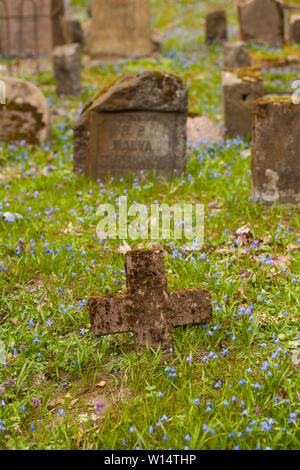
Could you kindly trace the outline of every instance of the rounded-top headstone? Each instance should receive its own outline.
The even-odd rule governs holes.
[[[48,103],[42,92],[33,84],[24,80],[15,78],[1,78],[1,81],[4,86],[5,95],[4,100],[5,104],[0,104],[0,141],[11,142],[25,141],[29,144],[35,145],[39,145],[45,142],[51,136],[50,111]]]

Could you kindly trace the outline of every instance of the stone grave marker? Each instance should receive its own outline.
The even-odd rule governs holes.
[[[9,22],[10,38],[10,53],[17,56],[23,56],[35,54],[37,52],[40,54],[50,53],[55,46],[63,44],[64,42],[61,20],[64,14],[64,0],[10,0],[6,1],[7,7],[8,18],[3,19],[3,27],[1,30],[1,46],[2,50],[7,51],[7,22]]]
[[[50,113],[49,106],[46,99],[41,91],[33,84],[21,79],[11,78],[1,78],[1,81],[5,84],[6,92],[5,104],[0,104],[0,141],[11,142],[15,142],[24,140],[29,144],[38,145],[43,143],[51,136]]]
[[[74,126],[74,168],[76,172],[82,172],[88,177],[97,179],[106,177],[108,173],[112,175],[120,175],[155,170],[166,177],[180,174],[185,171],[186,153],[186,127],[188,104],[188,89],[181,79],[173,75],[155,71],[147,71],[139,74],[129,74],[120,79],[107,89],[100,92],[86,108]]]
[[[293,14],[295,15],[291,15],[289,22],[289,40],[292,42],[300,43],[300,14]]]
[[[263,76],[260,67],[247,67],[249,68],[225,69],[222,73],[222,87],[223,115],[225,131],[227,136],[241,135],[245,137],[251,135],[252,129],[252,116],[255,100],[264,96]]]
[[[81,88],[81,68],[80,47],[79,43],[75,43],[56,47],[53,53],[53,61],[54,73],[57,83],[57,95],[68,94],[76,94],[80,92]]]
[[[224,68],[238,68],[247,67],[251,66],[251,61],[250,57],[248,44],[242,41],[235,42],[228,42],[224,44],[223,59]]]
[[[283,204],[287,203],[300,204],[300,114],[300,108],[299,104],[293,104],[292,98],[270,98],[259,99],[256,103],[254,111],[253,134],[252,167],[252,193],[254,197],[259,195],[265,201],[270,204],[275,203]]]
[[[226,11],[222,9],[216,9],[211,10],[206,16],[205,23],[205,32],[206,42],[221,41],[227,41],[227,22]]]
[[[284,8],[281,0],[245,0],[238,4],[238,13],[240,29],[240,38],[244,41],[260,43],[271,45],[280,44],[284,42]]]
[[[72,18],[67,18],[63,20],[63,24],[62,22],[64,40],[65,44],[70,44],[77,43],[81,45],[81,47],[84,43],[84,34],[80,20],[74,17],[70,17]]]
[[[109,60],[132,57],[133,56],[141,57],[151,55],[153,51],[150,8],[148,0],[91,0],[91,6],[92,20],[88,31],[86,51],[91,61],[104,60]]]
[[[88,302],[88,306],[93,333],[97,336],[119,333],[133,332],[136,349],[139,351],[147,345],[155,349],[161,345],[164,349],[172,346],[170,330],[179,326],[196,325],[209,322],[212,317],[212,309],[210,295],[206,290],[198,288],[184,289],[171,293],[167,289],[163,254],[158,250],[148,251],[129,251],[125,256],[125,264],[128,294],[120,296],[105,296],[101,298],[91,298]]]

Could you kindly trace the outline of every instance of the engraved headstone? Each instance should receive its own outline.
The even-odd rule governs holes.
[[[246,41],[274,45],[283,43],[284,39],[284,9],[281,0],[245,0],[238,4],[238,12],[240,28],[240,39]]]
[[[1,48],[6,51],[9,43],[10,47],[10,53],[16,55],[31,55],[37,52],[40,54],[50,53],[53,48],[64,43],[63,33],[61,23],[64,13],[64,0],[11,0],[6,1],[8,18],[2,20],[3,27],[1,29]],[[7,35],[10,30],[10,35],[9,42]],[[9,28],[6,27],[9,22]]]
[[[29,144],[38,145],[44,142],[49,138],[51,133],[50,118],[50,113],[49,106],[46,99],[40,90],[33,84],[21,79],[11,78],[0,78],[5,85],[6,90],[5,103],[0,105],[0,141],[10,142],[25,141]]]
[[[75,43],[73,44],[69,44],[55,48],[53,55],[53,61],[54,73],[57,83],[57,95],[66,94],[76,94],[80,92],[81,86],[81,67],[80,48],[79,44]]]
[[[87,53],[91,60],[109,60],[134,56],[141,57],[151,55],[153,51],[152,35],[151,28],[151,17],[150,13],[149,0],[91,0],[91,6],[92,18],[90,27],[87,36]]]
[[[289,22],[289,40],[292,42],[300,43],[300,14],[295,14],[291,16]]]
[[[160,345],[164,348],[172,347],[172,339],[170,335],[170,330],[177,327],[189,325],[196,325],[209,322],[212,317],[212,309],[210,295],[206,290],[199,288],[183,289],[173,292],[168,292],[163,255],[159,250],[148,251],[133,251],[125,254],[125,266],[127,282],[127,294],[122,296],[105,296],[101,298],[93,297],[88,302],[88,306],[93,333],[97,336],[119,333],[133,332],[137,352],[147,346],[157,349]]]
[[[223,114],[225,131],[228,136],[240,135],[245,137],[251,135],[252,129],[252,116],[255,100],[264,96],[263,76],[260,67],[245,67],[247,68],[225,69],[222,73],[222,86],[223,108]]]
[[[92,178],[106,177],[107,174],[118,175],[154,170],[166,177],[181,173],[185,170],[186,154],[186,127],[188,103],[188,89],[181,79],[173,75],[155,71],[147,71],[140,74],[128,74],[116,82],[109,88],[100,92],[86,108],[74,127],[74,169]]]
[[[222,9],[216,9],[211,10],[206,16],[205,23],[205,30],[206,42],[219,41],[225,41],[227,38],[227,24],[226,11]]]
[[[263,200],[270,204],[276,202],[280,204],[291,203],[296,204],[300,204],[300,160],[299,156],[300,148],[300,106],[293,103],[292,98],[270,98],[259,99],[256,103],[254,111],[253,132],[252,171],[252,193],[255,197],[259,195]]]

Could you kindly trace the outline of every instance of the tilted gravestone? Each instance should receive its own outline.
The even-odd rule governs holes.
[[[0,104],[0,141],[10,142],[25,141],[29,144],[38,145],[46,141],[51,136],[50,113],[49,106],[46,99],[41,91],[34,85],[22,79],[10,78],[0,78],[5,85],[5,104]]]
[[[248,44],[242,41],[235,42],[228,42],[224,44],[223,58],[223,62],[224,68],[238,68],[247,67],[251,66],[251,61],[249,52],[249,48]]]
[[[247,68],[225,69],[222,73],[222,90],[223,114],[224,124],[226,135],[231,136],[240,135],[245,137],[251,135],[252,129],[252,116],[255,100],[264,96],[263,76],[260,67],[245,67]]]
[[[64,13],[64,0],[10,0],[6,1],[8,17],[2,20],[1,37],[1,47],[4,51],[8,51],[8,43],[10,46],[10,53],[18,56],[37,53],[41,54],[50,53],[53,48],[64,43],[63,32],[61,23]],[[10,38],[6,36],[10,30]],[[5,14],[3,10],[2,14]]]
[[[300,14],[295,14],[291,16],[289,22],[289,40],[292,42],[300,43]]]
[[[147,71],[140,74],[129,74],[120,79],[111,86],[99,93],[85,110],[74,126],[74,168],[76,172],[83,172],[87,177],[96,178],[106,177],[108,173],[115,175],[120,175],[154,170],[167,177],[184,172],[186,159],[186,127],[188,104],[188,89],[181,79],[173,75],[154,71]]]
[[[206,290],[198,288],[184,289],[174,292],[168,292],[163,256],[161,251],[138,251],[128,252],[125,256],[125,264],[128,295],[116,296],[105,296],[101,298],[91,298],[88,302],[88,306],[93,333],[97,336],[119,333],[133,332],[136,348],[139,351],[147,345],[155,349],[160,345],[164,348],[169,348],[172,344],[170,330],[176,327],[190,325],[196,325],[209,322],[212,317],[212,309],[210,295]]]
[[[284,43],[284,10],[282,2],[279,0],[245,0],[238,4],[238,12],[240,28],[240,36],[241,40],[272,45]]]
[[[259,99],[256,103],[254,111],[253,134],[252,169],[252,192],[254,197],[259,196],[268,203],[284,203],[300,204],[300,198],[300,109],[300,105],[293,103],[291,98],[270,98]]]
[[[205,32],[206,42],[219,41],[225,41],[227,38],[227,24],[226,11],[222,9],[215,8],[206,15],[205,24]]]
[[[81,88],[81,68],[80,45],[77,43],[58,46],[53,52],[53,63],[54,73],[57,83],[57,95],[66,94],[76,94],[80,92]]]
[[[86,51],[91,60],[109,60],[134,56],[140,57],[152,55],[153,49],[151,26],[151,17],[150,13],[149,0],[92,0],[91,5],[92,18],[90,27],[87,36],[87,46]]]

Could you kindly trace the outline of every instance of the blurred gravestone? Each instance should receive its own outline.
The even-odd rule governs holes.
[[[300,14],[295,14],[293,15],[292,15],[289,21],[289,40],[292,42],[300,43]]]
[[[91,60],[109,60],[129,57],[134,56],[140,57],[152,55],[153,47],[151,27],[151,17],[150,13],[149,0],[91,0],[91,6],[92,18],[87,37],[87,53]]]
[[[1,81],[4,82],[6,89],[6,97],[5,104],[0,106],[0,141],[10,142],[25,141],[29,144],[38,145],[44,142],[49,138],[51,133],[50,118],[50,113],[49,106],[46,99],[40,90],[34,85],[24,80],[12,78],[2,78]]]
[[[236,68],[247,67],[251,65],[251,61],[249,52],[249,48],[247,43],[240,41],[235,42],[228,42],[224,44],[224,48],[223,57],[224,68]]]
[[[54,73],[57,83],[57,95],[68,94],[76,94],[80,92],[81,88],[81,70],[80,47],[78,43],[77,43],[58,46],[53,53],[53,61]]]
[[[136,173],[142,170],[155,170],[166,177],[175,174],[179,175],[184,171],[186,158],[186,128],[188,101],[188,89],[181,79],[173,75],[154,71],[148,71],[137,75],[131,74],[126,75],[107,89],[101,91],[86,108],[74,127],[74,159],[75,171],[83,172],[87,176],[93,178],[105,177],[109,172],[113,175]]]
[[[252,129],[252,116],[255,100],[262,97],[264,93],[263,80],[263,76],[260,68],[256,67],[245,67],[247,68],[225,69],[222,74],[222,84],[223,106],[224,125],[227,136],[241,135],[245,137],[251,135]]]
[[[240,36],[242,40],[272,45],[284,43],[284,9],[281,0],[246,0],[238,4],[238,12],[240,27]]]
[[[226,11],[221,9],[214,9],[206,15],[205,26],[205,30],[206,42],[221,41],[225,41],[227,38],[227,24]]]
[[[9,47],[11,55],[21,56],[50,53],[53,48],[57,45],[63,44],[64,40],[62,31],[61,20],[64,14],[64,0],[10,0],[6,1],[8,18],[3,18],[6,14],[4,9],[1,13],[2,18],[1,39],[1,49],[7,51]],[[9,38],[6,36],[10,30]]]

